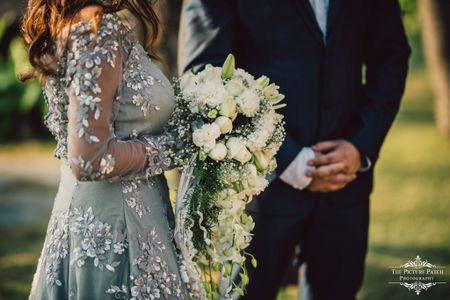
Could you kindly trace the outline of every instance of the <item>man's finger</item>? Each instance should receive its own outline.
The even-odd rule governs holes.
[[[333,183],[334,184],[345,184],[345,185],[351,182],[356,179],[356,174],[351,174],[340,173],[333,175],[326,179],[329,181]]]
[[[342,162],[338,162],[336,163],[330,164],[319,167],[316,170],[308,172],[307,176],[314,178],[325,178],[343,171],[345,169],[346,165]]]
[[[331,150],[337,147],[338,146],[338,142],[336,141],[322,141],[324,142],[320,142],[313,146],[312,147],[313,150],[315,151],[322,152],[326,152]]]
[[[325,165],[338,162],[340,160],[339,158],[340,156],[338,152],[334,151],[327,154],[320,156],[317,157],[309,161],[309,165],[314,166],[318,166]]]

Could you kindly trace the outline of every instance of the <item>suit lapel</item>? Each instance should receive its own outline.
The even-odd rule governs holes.
[[[291,0],[296,10],[299,14],[304,20],[308,28],[320,44],[324,44],[323,40],[323,36],[319,26],[316,19],[314,12],[310,4],[309,0]],[[334,0],[329,0],[332,1]]]
[[[341,2],[341,0],[329,0],[329,5],[327,21],[327,42],[329,41],[332,34],[333,34],[333,30],[339,11],[339,6]]]

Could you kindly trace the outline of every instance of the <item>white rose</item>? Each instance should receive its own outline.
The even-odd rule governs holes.
[[[222,134],[225,134],[231,132],[233,127],[231,119],[227,117],[223,116],[219,116],[214,122],[215,123],[219,126]]]
[[[226,157],[227,153],[227,147],[222,143],[217,143],[214,147],[209,153],[209,157],[216,161],[220,161],[224,159]]]
[[[235,159],[242,163],[248,162],[252,157],[252,155],[245,146],[234,158]]]
[[[236,113],[236,103],[232,97],[227,97],[221,104],[219,114],[226,117],[233,117]]]
[[[199,147],[203,147],[206,152],[208,152],[213,149],[216,144],[216,139],[221,136],[220,135],[220,129],[218,125],[214,123],[210,124],[205,124],[200,128],[195,130],[193,134],[193,141],[195,145]]]
[[[238,161],[242,163],[244,163],[248,161],[252,158],[252,154],[250,153],[246,147],[244,142],[240,139],[235,137],[231,137],[227,142],[226,145],[229,151],[228,152],[229,157]]]
[[[253,117],[257,112],[259,108],[261,99],[257,92],[251,89],[246,89],[241,95],[236,98],[236,103],[237,103],[240,110],[245,116],[249,117]]]
[[[228,91],[230,95],[234,96],[238,96],[239,95],[243,92],[245,87],[244,86],[241,78],[235,78],[228,81],[225,86],[226,90]]]

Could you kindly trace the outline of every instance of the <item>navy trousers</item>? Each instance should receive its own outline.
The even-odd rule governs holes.
[[[304,201],[304,209],[287,214],[276,214],[252,210],[255,204],[251,205],[248,211],[255,221],[254,237],[248,251],[256,257],[258,264],[256,269],[249,265],[247,267],[250,277],[250,282],[247,288],[247,294],[241,299],[250,300],[270,300],[275,299],[285,274],[292,261],[296,245],[300,245],[301,250],[300,256],[306,270],[302,279],[302,284],[301,288],[302,300],[354,300],[363,280],[364,265],[367,248],[369,213],[369,200],[367,196],[355,201],[350,201],[351,205],[336,205],[326,193],[303,199],[299,198],[298,201]],[[282,197],[295,195],[289,186],[277,179],[255,202],[262,201],[276,201]]]

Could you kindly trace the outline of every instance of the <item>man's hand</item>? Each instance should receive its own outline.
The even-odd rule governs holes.
[[[342,173],[340,173],[333,176],[326,178],[314,178],[308,186],[307,189],[313,192],[321,192],[323,193],[337,191],[345,187],[349,183],[355,179],[356,179],[356,175],[349,175]]]
[[[336,141],[327,141],[321,142],[313,146],[312,149],[323,154],[310,161],[309,164],[317,167],[316,171],[312,172],[313,178],[322,178],[334,175],[338,173],[355,174],[359,169],[361,165],[361,160],[359,152],[354,145],[347,141],[343,140],[338,140]]]
[[[315,171],[308,172],[307,176],[311,177],[314,179],[308,187],[309,190],[315,192],[328,192],[340,190],[356,178],[356,173],[359,169],[361,165],[360,153],[350,142],[343,140],[338,140],[334,141],[327,141],[321,142],[312,147],[313,150],[323,154],[317,155],[315,159],[309,161],[309,165],[317,167]]]

